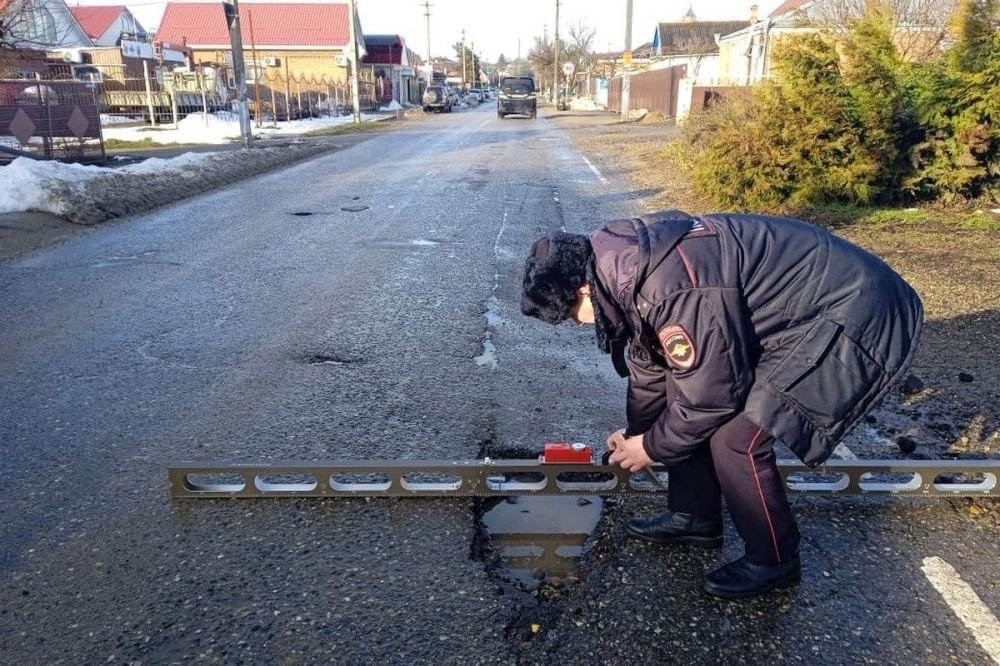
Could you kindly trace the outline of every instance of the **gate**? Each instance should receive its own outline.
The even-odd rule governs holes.
[[[642,108],[661,114],[669,118],[675,118],[677,114],[677,104],[680,79],[686,75],[686,65],[677,65],[672,67],[630,75],[630,111]],[[610,81],[608,101],[608,110],[621,113],[622,77],[615,77]]]
[[[0,153],[73,161],[99,160],[104,158],[104,149],[96,97],[93,87],[85,82],[32,79],[0,79]]]

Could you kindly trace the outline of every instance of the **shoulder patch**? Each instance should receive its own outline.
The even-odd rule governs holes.
[[[679,369],[684,370],[690,369],[694,365],[696,357],[696,350],[690,337],[681,325],[671,324],[662,328],[657,334],[667,360]]]

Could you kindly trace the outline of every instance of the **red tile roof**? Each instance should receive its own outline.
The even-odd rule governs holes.
[[[244,2],[240,4],[240,23],[244,46],[249,48],[251,44],[251,16],[253,27],[253,42],[256,47],[290,46],[295,47],[343,47],[349,43],[348,4]],[[156,34],[159,40],[179,44],[185,42],[190,47],[230,45],[229,33],[222,2],[168,2]]]
[[[102,36],[111,24],[117,20],[126,9],[123,5],[115,6],[69,6],[70,10],[90,39],[95,40]]]
[[[771,18],[776,18],[800,8],[812,0],[786,0],[768,16]]]

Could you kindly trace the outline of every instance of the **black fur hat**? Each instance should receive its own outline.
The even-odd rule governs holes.
[[[526,262],[523,283],[521,305],[522,313],[550,324],[557,324],[570,317],[570,313],[578,298],[577,290],[587,282],[587,268],[592,256],[592,249],[587,236],[562,232],[555,232],[536,241]]]

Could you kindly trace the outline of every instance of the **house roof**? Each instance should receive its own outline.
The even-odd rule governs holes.
[[[349,13],[347,4],[245,2],[240,5],[240,23],[244,44],[249,46],[252,38],[255,47],[297,46],[302,47],[343,47],[349,44]],[[230,39],[222,2],[168,2],[157,32],[158,40],[176,43],[185,43],[190,47],[229,45]],[[250,28],[251,21],[253,25],[252,35]]]
[[[776,18],[801,8],[805,5],[810,3],[813,0],[783,0],[785,1],[769,14],[769,18]]]
[[[69,8],[73,15],[83,29],[92,40],[100,38],[114,22],[118,20],[122,13],[128,10],[122,5],[108,5],[80,6],[69,6]]]
[[[403,38],[398,35],[386,35],[382,34],[376,35],[369,35],[365,34],[365,43],[367,47],[385,47],[402,46],[404,42]]]
[[[725,35],[738,31],[747,27],[748,21],[704,21],[690,22],[660,23],[657,28],[652,45],[654,53],[661,55],[696,54],[719,52],[719,47],[715,40],[715,34]]]
[[[365,35],[365,44],[367,53],[361,61],[365,64],[405,65],[410,62],[409,50],[405,45],[405,41],[400,35]]]

